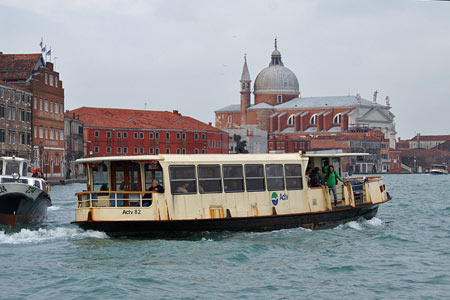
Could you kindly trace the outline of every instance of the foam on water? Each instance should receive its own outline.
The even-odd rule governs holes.
[[[45,229],[41,228],[37,230],[22,229],[20,232],[11,233],[7,233],[4,231],[0,231],[0,244],[20,244],[39,243],[54,240],[77,239],[90,238],[94,238],[103,239],[108,237],[105,233],[96,231],[84,231],[79,229],[73,228],[62,227],[58,227],[53,229]]]
[[[49,207],[48,206],[48,211],[55,211],[60,209],[62,207],[54,205]]]

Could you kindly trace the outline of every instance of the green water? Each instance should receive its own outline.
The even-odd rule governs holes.
[[[18,231],[0,230],[0,299],[220,299],[224,298],[257,299],[450,299],[450,176],[412,175],[388,175],[384,179],[394,200],[381,206],[376,218],[368,221],[350,222],[333,229],[313,231],[300,228],[261,233],[236,233],[202,234],[182,240],[113,239],[100,232],[84,231],[68,223],[73,220],[75,203],[73,194],[84,187],[79,184],[53,187],[52,194],[54,207],[49,211],[49,221],[39,226]]]

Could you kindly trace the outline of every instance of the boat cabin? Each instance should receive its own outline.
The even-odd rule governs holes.
[[[269,215],[330,211],[334,209],[326,186],[310,187],[306,172],[307,166],[323,168],[332,164],[337,172],[341,173],[341,159],[356,154],[312,154],[291,153],[287,154],[233,154],[175,155],[167,154],[138,156],[101,157],[79,159],[76,163],[83,163],[87,171],[87,186],[85,191],[77,193],[77,201],[76,220],[120,220],[126,218],[137,220],[172,220],[262,216]],[[387,197],[380,177],[350,179],[346,184],[338,182],[338,190],[339,206],[354,207],[359,204],[383,202]]]
[[[15,182],[27,184],[34,186],[46,191],[48,190],[48,186],[44,179],[32,177],[32,173],[28,172],[31,170],[29,162],[27,159],[11,156],[13,157],[0,157],[0,183],[15,183]]]

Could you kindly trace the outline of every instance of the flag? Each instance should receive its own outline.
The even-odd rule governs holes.
[[[41,36],[41,40],[40,44],[41,50],[43,46],[43,39]]]
[[[50,56],[51,54],[51,48],[46,52],[46,56]]]
[[[46,52],[46,46],[45,46],[40,50],[44,53]]]

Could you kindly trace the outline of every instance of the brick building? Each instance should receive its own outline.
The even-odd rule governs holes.
[[[35,167],[40,166],[46,177],[60,178],[64,176],[64,164],[60,164],[64,159],[64,91],[58,72],[54,71],[53,64],[45,61],[42,54],[4,54],[0,53],[0,80],[15,84],[17,86],[27,91],[33,95],[32,104],[32,124],[33,160]]]
[[[25,158],[30,160],[32,155],[32,139],[31,137],[32,129],[31,104],[32,94],[11,84],[0,81],[0,156],[14,156]]]
[[[154,154],[164,153],[179,154],[224,153],[228,153],[228,136],[226,132],[187,116],[183,116],[176,109],[172,112],[105,108],[82,107],[68,112],[69,116],[75,114],[84,125],[85,156],[131,155]]]

